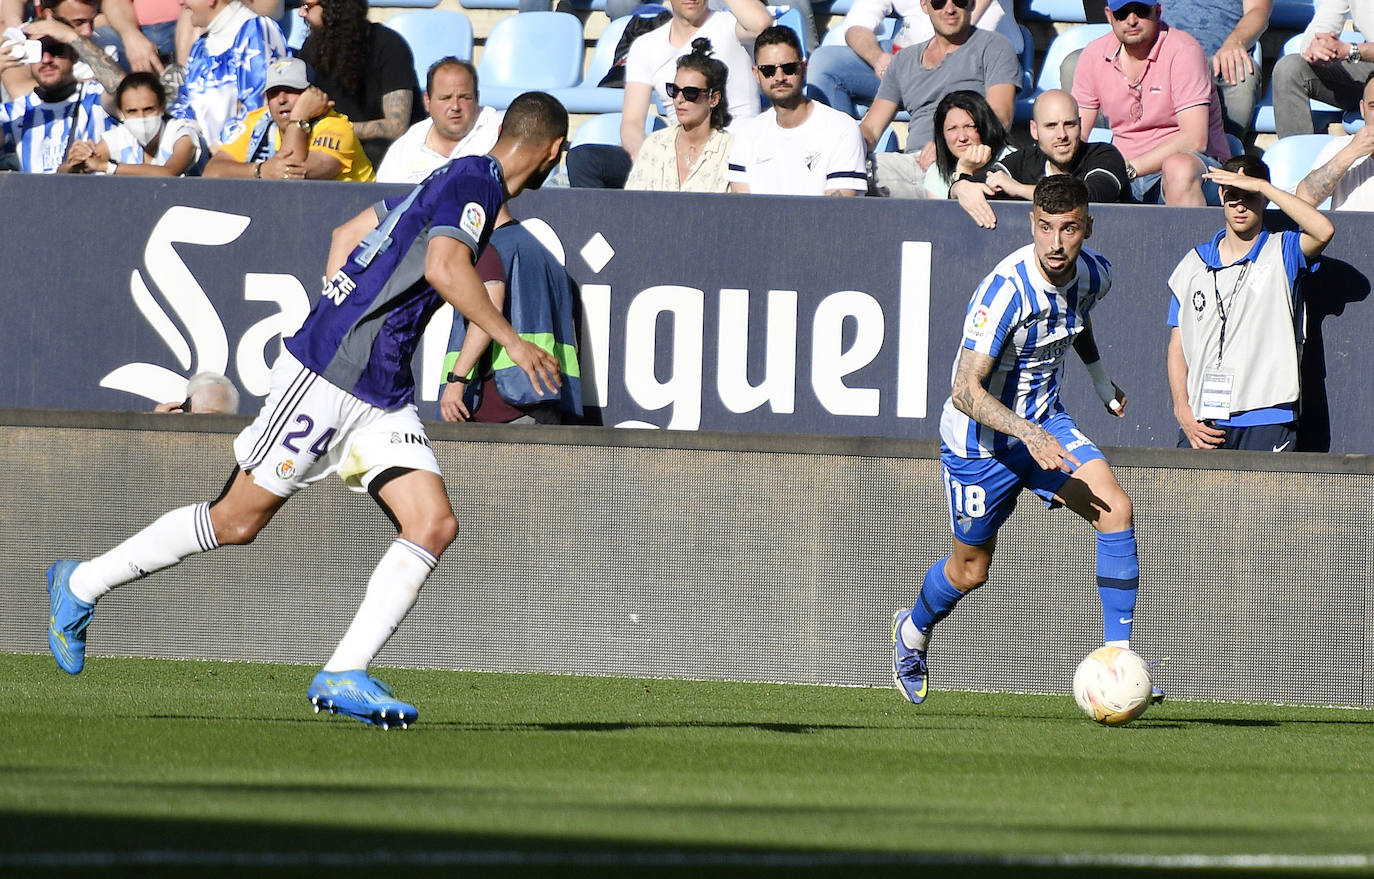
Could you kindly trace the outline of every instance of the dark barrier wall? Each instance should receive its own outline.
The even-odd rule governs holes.
[[[796,438],[733,434],[435,425],[432,433],[462,530],[379,661],[391,665],[890,686],[890,614],[912,600],[926,567],[948,550],[949,534],[934,443],[925,441]],[[1374,586],[1368,499],[1374,491],[1374,458],[1236,453],[1201,454],[1115,449],[1118,476],[1135,501],[1142,588],[1132,645],[1148,657],[1171,656],[1161,680],[1173,696],[1374,706]],[[110,654],[323,663],[350,620],[392,531],[373,503],[330,479],[296,496],[253,546],[224,548],[110,593],[90,629],[91,668]],[[93,556],[174,506],[214,497],[227,474],[232,435],[242,418],[0,411],[0,469],[26,477],[0,511],[0,651],[45,652],[46,610],[43,570],[56,556]],[[1028,494],[1002,534],[990,582],[939,627],[931,649],[937,687],[1066,692],[1074,666],[1102,638],[1091,529],[1066,511],[1049,513]]]
[[[525,194],[513,205],[517,215],[542,221],[584,296],[584,388],[601,424],[783,433],[935,438],[967,300],[978,282],[1005,254],[1030,241],[1026,203],[998,205],[998,229],[979,231],[954,203],[679,195],[555,190]],[[184,377],[201,368],[227,372],[251,397],[264,393],[278,337],[298,324],[316,293],[331,228],[395,188],[323,183],[35,178],[14,174],[0,177],[0,195],[7,217],[0,406],[146,410],[156,401],[180,399]],[[1220,229],[1221,210],[1098,206],[1092,244],[1114,261],[1116,287],[1094,315],[1105,360],[1131,398],[1124,421],[1103,413],[1079,364],[1070,364],[1067,404],[1087,433],[1103,445],[1173,446],[1175,435],[1164,370],[1168,275],[1187,249]],[[1322,272],[1311,280],[1304,449],[1374,452],[1374,351],[1369,344],[1369,277],[1374,276],[1374,228],[1363,214],[1334,214],[1338,232]],[[422,354],[426,376],[438,376],[447,329],[441,320]]]

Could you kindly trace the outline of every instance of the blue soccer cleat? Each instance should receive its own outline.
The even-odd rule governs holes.
[[[1150,699],[1149,704],[1154,705],[1159,704],[1165,701],[1165,694],[1161,686],[1157,684],[1152,684]],[[1153,678],[1156,669],[1162,666],[1169,661],[1171,657],[1164,657],[1160,659],[1147,661],[1146,664]]]
[[[415,707],[395,699],[390,687],[369,675],[366,670],[335,671],[321,671],[316,675],[308,689],[307,695],[316,712],[327,710],[331,713],[343,713],[362,721],[388,729],[394,725],[404,729],[417,720],[418,713]]]
[[[910,615],[910,610],[900,610],[893,614],[893,678],[897,687],[907,700],[914,704],[921,704],[927,697],[929,678],[925,652],[907,648],[900,636],[900,626]]]
[[[70,575],[79,563],[76,559],[57,560],[46,572],[50,604],[49,647],[58,665],[66,672],[73,675],[80,673],[84,666],[86,642],[86,631],[93,617],[95,605],[81,600],[71,592],[69,584]]]

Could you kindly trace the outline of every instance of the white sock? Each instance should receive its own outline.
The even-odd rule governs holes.
[[[929,638],[927,634],[921,633],[908,616],[903,622],[898,631],[904,645],[909,649],[923,652],[927,650]]]
[[[70,578],[71,591],[79,599],[92,603],[114,588],[176,564],[188,556],[218,547],[209,513],[209,502],[184,507],[171,511],[109,551],[76,567]]]
[[[437,563],[437,558],[423,547],[398,537],[389,547],[370,578],[364,599],[352,623],[324,668],[328,671],[346,671],[367,668],[417,600],[420,588]]]
[[[1124,648],[1125,649],[1129,649],[1129,639],[1124,639],[1122,640],[1114,640],[1106,641],[1104,646]]]

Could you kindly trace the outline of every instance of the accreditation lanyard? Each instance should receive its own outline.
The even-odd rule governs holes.
[[[1202,390],[1199,411],[1195,414],[1202,419],[1225,419],[1230,417],[1235,378],[1234,370],[1222,366],[1223,355],[1229,318],[1227,302],[1221,294],[1217,281],[1220,269],[1211,272],[1220,325],[1218,347],[1215,367],[1203,372]],[[1242,266],[1230,296],[1230,304],[1234,304],[1244,285],[1253,261],[1247,259]]]

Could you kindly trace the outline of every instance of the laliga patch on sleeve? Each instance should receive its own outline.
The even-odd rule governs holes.
[[[468,202],[463,209],[459,225],[460,230],[471,237],[475,241],[479,240],[486,221],[485,211],[477,202]]]
[[[965,326],[965,337],[972,339],[981,339],[986,337],[991,328],[992,322],[991,313],[987,306],[979,305],[969,313]]]

